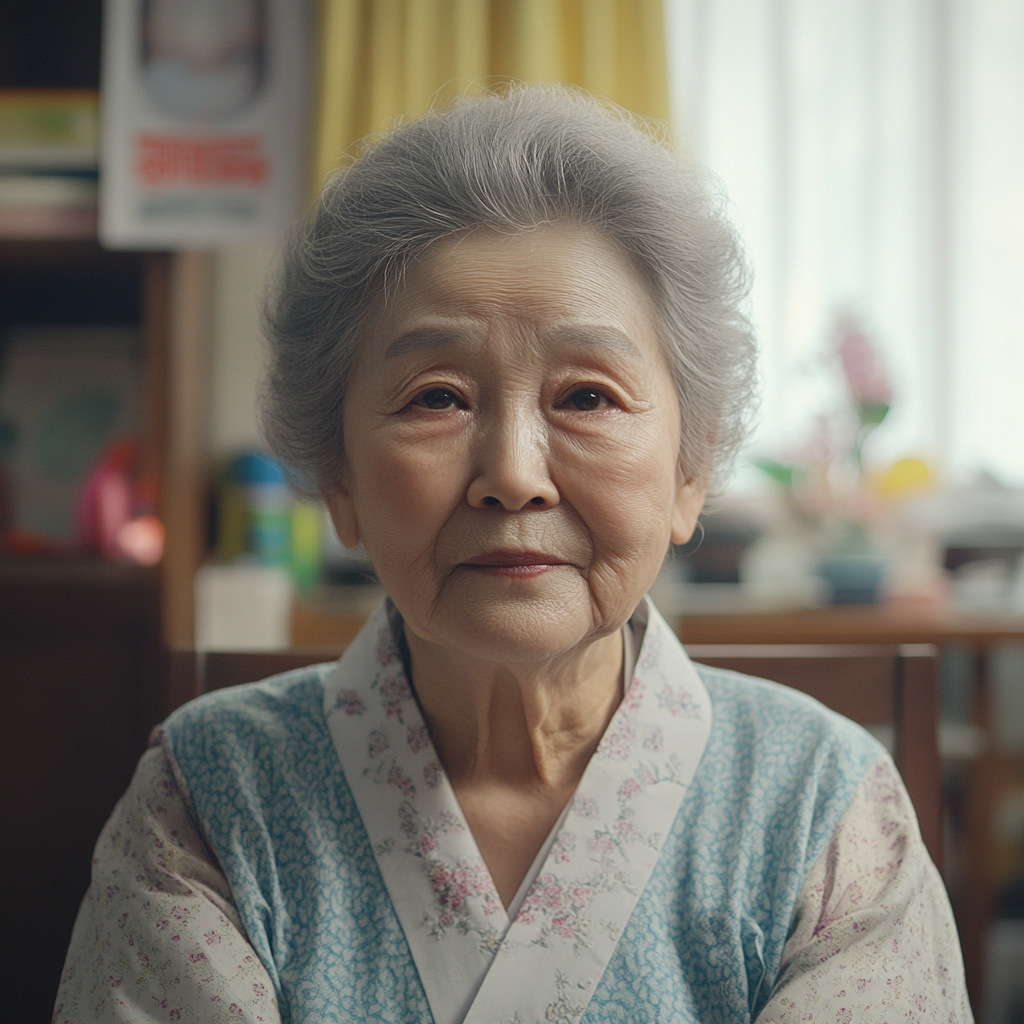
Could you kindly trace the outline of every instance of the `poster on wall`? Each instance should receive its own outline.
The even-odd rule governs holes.
[[[301,212],[306,182],[309,86],[309,10],[304,0],[106,0],[101,105],[102,129],[99,230],[101,241],[110,248],[202,248],[279,238]]]

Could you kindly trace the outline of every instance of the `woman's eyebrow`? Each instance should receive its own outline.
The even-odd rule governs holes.
[[[401,357],[420,350],[436,348],[452,344],[459,345],[475,340],[469,331],[455,327],[448,328],[424,327],[410,329],[389,343],[384,355],[385,360]]]
[[[638,360],[643,355],[635,343],[623,332],[616,328],[600,325],[575,325],[561,328],[552,333],[550,340],[557,344],[604,348],[621,357]]]
[[[641,358],[641,352],[634,342],[624,333],[616,328],[600,325],[573,325],[556,329],[546,339],[549,344],[565,347],[603,348],[620,357],[633,360]],[[384,354],[385,360],[397,358],[419,351],[452,345],[479,344],[479,339],[471,332],[462,328],[453,327],[424,327],[411,329],[390,342]]]

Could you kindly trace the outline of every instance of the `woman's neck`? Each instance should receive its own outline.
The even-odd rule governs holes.
[[[460,656],[411,635],[407,636],[414,687],[441,761],[452,783],[492,777],[517,786],[575,787],[622,698],[623,646],[621,630],[574,651],[572,656],[540,665],[502,666]]]
[[[571,661],[518,670],[451,656],[413,636],[408,637],[413,683],[440,759],[503,904],[508,908],[542,845],[572,795],[622,697],[623,634],[619,631],[589,645]]]

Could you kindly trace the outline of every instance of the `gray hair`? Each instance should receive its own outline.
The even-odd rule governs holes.
[[[756,352],[751,327],[742,309],[749,287],[749,273],[720,188],[709,172],[678,159],[627,112],[606,107],[578,89],[550,85],[513,87],[503,94],[467,99],[400,125],[377,139],[329,181],[287,249],[264,319],[272,354],[262,401],[262,424],[268,442],[308,490],[331,491],[344,452],[343,417],[346,389],[360,341],[382,301],[402,280],[406,267],[438,240],[482,227],[513,233],[563,221],[591,226],[631,256],[649,287],[681,411],[681,460],[688,477],[703,477],[721,486],[746,435],[753,406]]]

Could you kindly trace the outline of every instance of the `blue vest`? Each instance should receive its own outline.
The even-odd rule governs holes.
[[[700,668],[714,707],[710,739],[654,870],[582,1020],[588,1024],[639,1024],[649,1021],[735,1024],[755,1017],[771,994],[803,882],[811,865],[822,855],[862,779],[884,751],[866,732],[803,695],[766,681]],[[422,1024],[433,1019],[421,983],[329,733],[323,711],[323,682],[334,666],[321,666],[206,695],[175,712],[163,726],[165,742],[180,771],[203,832],[227,877],[249,940],[270,974],[285,1024],[343,1022]]]

